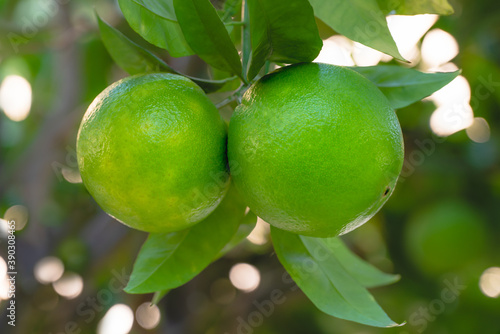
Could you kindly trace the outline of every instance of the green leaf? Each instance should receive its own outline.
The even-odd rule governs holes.
[[[173,4],[173,0],[133,0],[133,1],[149,10],[157,15],[169,20],[177,21]]]
[[[178,21],[176,16],[174,7],[173,0],[167,0],[163,1],[157,0],[132,0],[140,5],[144,7],[153,13],[166,19],[174,21]],[[222,21],[226,24],[226,28],[230,34],[233,28],[232,18],[236,13],[237,7],[239,3],[240,5],[242,0],[231,0],[224,2],[224,7],[222,11],[217,11]]]
[[[374,83],[384,94],[395,109],[402,108],[420,100],[430,95],[434,92],[440,89],[449,83],[460,74],[460,71],[450,72],[425,73],[416,70],[395,65],[378,65],[380,66],[360,67],[350,67],[364,76]]]
[[[160,59],[148,51],[144,49],[130,40],[120,32],[107,24],[96,14],[101,35],[104,44],[106,48],[115,62],[128,73],[131,75],[150,72],[158,72],[160,71],[172,73],[177,73],[174,70]]]
[[[178,22],[173,20],[167,19],[154,13],[145,7],[132,0],[118,0],[121,9],[127,21],[134,30],[146,40],[152,44],[164,49],[168,50],[173,57],[177,57],[188,56],[194,54],[187,43],[183,35]]]
[[[239,80],[235,76],[219,80],[212,80],[196,78],[182,74],[180,74],[187,77],[193,81],[204,90],[205,93],[212,93],[218,91],[224,90],[227,86],[234,87],[234,82],[238,80],[239,84]]]
[[[316,16],[333,29],[339,33],[353,40],[370,47],[390,55],[400,60],[406,61],[400,54],[388,28],[386,19],[376,0],[353,0],[349,1],[341,0],[310,0]]]
[[[120,32],[107,24],[96,14],[103,43],[113,59],[121,68],[131,75],[152,72],[165,72],[183,75],[172,68],[162,60],[150,52],[144,49],[130,40]],[[207,93],[218,91],[229,82],[234,81],[235,77],[227,78],[220,80],[208,80],[196,78],[184,75],[196,83]]]
[[[335,237],[333,238],[326,238],[322,240],[327,248],[328,247],[335,256],[339,262],[353,278],[355,278],[363,287],[370,288],[391,284],[396,282],[400,279],[399,275],[388,274],[381,271],[375,267],[363,260],[352,252],[342,241],[340,237]]]
[[[207,0],[173,0],[178,21],[188,44],[197,55],[210,65],[217,69],[241,76],[242,76],[242,68],[238,53],[225,27],[211,3]]]
[[[224,86],[219,89],[218,88],[218,92],[225,92],[237,90],[241,85],[241,80],[237,77],[236,76],[230,77],[233,79],[229,81],[228,77],[230,74],[226,72],[220,71],[214,68],[210,68],[211,77],[215,80],[224,80],[228,81],[224,84]]]
[[[242,0],[226,0],[224,3],[223,7],[221,20],[224,22],[230,22],[233,16],[237,16],[236,15],[241,9]]]
[[[345,267],[350,263],[338,259],[337,255],[329,248],[324,239],[301,236],[272,227],[271,234],[276,253],[279,259],[292,278],[313,303],[323,312],[336,317],[378,327],[390,327],[399,325],[391,320],[376,302],[373,297]]]
[[[246,207],[232,185],[225,198],[213,213],[204,220],[191,228],[173,233],[166,233],[150,234],[138,255],[129,282],[124,290],[129,293],[147,293],[171,289],[181,286],[193,278],[218,257],[219,253],[237,232],[239,224],[244,216]]]
[[[449,4],[447,0],[407,0],[403,1],[385,0],[378,0],[379,5],[385,14],[412,15],[425,14],[429,14],[450,15],[454,13],[453,7]]]
[[[249,211],[242,220],[235,235],[233,237],[219,253],[219,258],[231,250],[243,241],[252,231],[256,227],[257,217],[253,212]]]
[[[248,0],[252,53],[252,57],[248,73],[249,81],[254,78],[267,60],[278,62],[287,63],[310,62],[316,58],[322,47],[322,43],[315,20],[313,9],[307,0],[276,0],[272,1],[262,0]]]

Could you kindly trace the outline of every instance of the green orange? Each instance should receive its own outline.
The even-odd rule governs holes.
[[[388,199],[394,188],[403,163],[403,140],[400,126],[394,110],[379,89],[363,76],[348,68],[324,64],[304,63],[283,68],[263,77],[247,90],[231,119],[229,127],[228,154],[233,179],[237,188],[253,212],[273,226],[299,234],[320,237],[327,237],[344,234],[363,224],[373,216]]]
[[[429,275],[440,275],[452,272],[459,273],[466,271],[475,264],[483,266],[483,262],[486,258],[489,243],[484,219],[476,209],[469,204],[461,200],[447,199],[428,206],[418,212],[409,219],[405,235],[405,247],[410,258],[419,270]]]
[[[201,89],[190,80],[178,75],[157,73],[130,77],[119,81],[110,86],[95,99],[86,112],[81,124],[77,141],[77,153],[80,172],[85,185],[98,204],[109,214],[130,227],[149,232],[164,232],[180,230],[193,225],[207,217],[217,206],[224,196],[229,183],[227,169],[226,147],[227,137],[226,126],[215,107]]]

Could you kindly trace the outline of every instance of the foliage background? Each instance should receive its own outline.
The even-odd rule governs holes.
[[[460,53],[454,61],[471,84],[475,116],[485,118],[491,127],[491,137],[486,143],[474,143],[463,130],[443,140],[436,140],[429,127],[429,118],[435,108],[431,101],[420,102],[398,111],[405,137],[407,159],[402,180],[386,206],[372,221],[344,238],[357,253],[384,271],[398,273],[403,277],[399,283],[372,291],[380,304],[395,321],[409,321],[403,328],[376,329],[332,318],[319,312],[300,291],[292,291],[290,283],[282,279],[284,270],[278,262],[269,242],[257,246],[248,242],[211,266],[187,285],[173,291],[159,304],[163,319],[155,329],[148,331],[135,322],[130,333],[236,333],[240,324],[259,308],[254,304],[267,300],[274,289],[284,290],[286,298],[256,326],[251,328],[252,333],[500,333],[500,305],[498,299],[487,297],[479,287],[480,276],[487,268],[499,266],[500,206],[499,129],[500,119],[500,6],[487,0],[452,2],[456,14],[442,18],[434,25],[452,34],[459,43]],[[95,333],[99,322],[111,306],[118,303],[129,305],[133,310],[151,299],[151,295],[128,295],[123,292],[110,293],[110,283],[120,285],[116,275],[130,272],[132,263],[146,235],[126,228],[102,212],[81,184],[68,182],[78,180],[75,152],[75,141],[79,122],[87,106],[102,89],[126,74],[114,64],[101,42],[93,13],[94,8],[113,25],[131,37],[137,37],[122,18],[115,2],[74,0],[44,1],[29,0],[15,1],[0,0],[0,80],[15,73],[29,80],[33,93],[31,112],[26,120],[16,123],[0,112],[0,217],[13,205],[22,205],[30,211],[27,225],[17,233],[17,327],[7,326],[4,300],[0,302],[2,313],[0,327],[1,333]],[[446,272],[430,272],[412,261],[410,249],[417,233],[410,233],[410,225],[430,207],[453,199],[448,210],[436,219],[445,220],[459,210],[458,206],[467,206],[479,216],[477,226],[485,225],[486,237],[477,239],[458,236],[453,244],[454,232],[434,231],[436,259],[450,252],[449,262],[460,260]],[[84,279],[83,291],[76,298],[68,299],[57,294],[51,284],[42,284],[34,276],[36,263],[47,256],[55,256],[63,261],[66,272],[76,273]],[[241,292],[226,284],[229,270],[238,262],[252,263],[261,273],[260,287],[249,293]],[[175,69],[193,76],[206,76],[203,64],[197,57],[171,58],[163,51],[156,49]],[[442,294],[449,284],[458,280],[463,287],[452,302],[445,302]],[[12,31],[23,38],[14,48],[8,37]],[[6,240],[4,235],[0,240],[0,254],[5,258]],[[433,143],[430,150],[422,149],[421,142]],[[424,159],[410,160],[418,155]]]

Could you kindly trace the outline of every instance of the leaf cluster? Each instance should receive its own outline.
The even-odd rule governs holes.
[[[231,90],[235,98],[249,85],[270,70],[272,63],[280,65],[314,61],[323,46],[317,24],[320,20],[334,31],[360,43],[404,61],[389,31],[385,17],[389,14],[411,15],[429,13],[447,15],[454,12],[446,0],[403,1],[399,0],[225,0],[218,9],[208,0],[119,0],[119,5],[128,24],[147,42],[168,52],[173,57],[197,55],[205,62],[211,73],[217,73],[218,80],[189,77],[207,93]],[[318,308],[329,315],[373,326],[388,327],[397,325],[385,313],[366,289],[396,282],[399,276],[383,273],[352,253],[339,238],[315,238],[296,235],[272,227],[272,239],[277,256],[296,283]],[[257,218],[246,206],[233,187],[219,206],[208,218],[191,228],[177,232],[150,235],[138,255],[131,278],[125,290],[130,293],[155,293],[155,303],[170,290],[183,285],[246,238],[255,225]],[[460,73],[425,73],[397,65],[370,66],[352,68],[373,82],[385,95],[395,109],[405,107],[431,94],[453,80]],[[104,44],[116,63],[131,75],[153,72],[168,72],[182,75],[154,53],[140,46],[98,17],[98,24]]]

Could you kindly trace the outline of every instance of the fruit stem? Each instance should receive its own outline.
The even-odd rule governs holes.
[[[222,108],[226,106],[230,103],[236,100],[239,104],[241,100],[241,96],[245,93],[249,86],[250,85],[241,85],[235,92],[226,98],[215,105],[218,109]]]
[[[239,89],[235,91],[232,95],[228,96],[227,98],[216,104],[216,109],[220,109],[224,107],[234,101],[236,101],[240,104],[241,97],[247,89],[248,89],[249,85],[241,85]]]
[[[227,26],[244,26],[246,23],[243,21],[234,21],[230,22],[224,24]]]
[[[236,100],[236,95],[233,94],[215,105],[217,109],[220,109],[224,107],[232,102]]]

